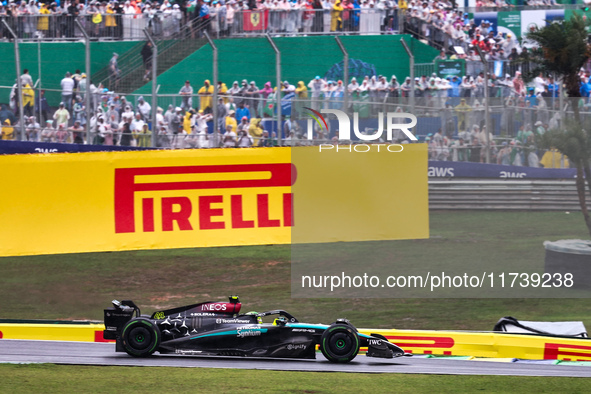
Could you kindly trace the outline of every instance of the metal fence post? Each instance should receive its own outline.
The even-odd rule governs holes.
[[[339,36],[335,36],[336,41],[343,54],[343,62],[344,74],[343,78],[344,80],[343,84],[344,90],[344,100],[343,104],[345,111],[348,111],[348,94],[349,72],[349,55],[341,40]]]
[[[485,83],[484,92],[484,97],[486,102],[485,109],[485,121],[486,131],[485,135],[486,139],[486,163],[490,163],[490,121],[489,123],[490,113],[489,93],[488,80],[488,62],[487,62],[484,54],[478,45],[475,46],[483,64],[484,72]]]
[[[485,71],[484,75],[485,79],[484,83],[485,83],[484,89],[486,105],[485,106],[485,123],[486,131],[485,135],[486,139],[486,163],[490,164],[491,160],[491,154],[490,156],[491,151],[490,140],[491,129],[490,124],[490,95],[488,83],[489,83],[489,78],[488,67],[485,63]]]
[[[157,69],[158,49],[155,40],[151,36],[147,28],[143,30],[147,38],[151,43],[153,48],[152,53],[152,98],[151,102],[152,110],[152,130],[151,143],[152,147],[156,147],[157,143],[157,136],[159,132],[157,122],[157,110],[158,106],[157,93]]]
[[[556,101],[554,95],[554,93],[552,93],[551,102],[551,106],[552,110],[551,113],[554,113],[556,105]],[[555,73],[552,73],[552,77],[555,85],[558,83]]]
[[[561,75],[560,79],[559,92],[559,103],[560,109],[559,107],[560,119],[560,127],[564,127],[565,123],[564,122],[566,113],[564,103],[564,94],[563,90],[564,84],[564,79]]]
[[[20,52],[18,42],[18,37],[12,29],[7,23],[6,20],[2,19],[2,22],[7,30],[12,36],[14,40],[15,60],[16,76],[16,80],[18,92],[19,113],[20,133],[20,140],[23,141],[25,137],[23,98],[23,94],[22,85],[19,73],[21,68],[20,61]]]
[[[85,126],[86,134],[86,140],[87,144],[91,144],[90,125],[90,120],[93,112],[91,106],[90,86],[91,72],[91,66],[90,37],[81,24],[78,18],[74,20],[83,35],[85,39],[85,71],[87,76],[86,79],[85,97],[86,115],[86,122]]]
[[[213,54],[213,62],[212,66],[213,80],[213,88],[214,86],[213,95],[213,102],[212,106],[213,118],[213,122],[214,134],[218,129],[218,115],[217,111],[218,101],[217,96],[218,98],[218,50],[216,46],[206,30],[204,30],[204,34],[209,43],[212,48]]]
[[[409,57],[409,62],[411,83],[410,98],[411,113],[414,114],[415,112],[415,87],[414,64],[414,56],[411,50],[402,37],[400,41],[403,46]]]
[[[282,119],[281,96],[281,54],[278,48],[268,33],[267,32],[266,37],[276,54],[276,78],[277,90],[275,94],[276,103],[277,123],[277,133],[278,145],[281,146],[283,145],[282,140]]]
[[[41,127],[45,127],[44,123],[43,125],[43,120],[41,116],[42,112],[41,107],[41,101],[42,79],[41,54],[41,42],[39,39],[38,44],[38,60],[37,58],[38,66],[38,81],[39,85],[38,90],[38,94],[37,98],[39,103],[38,109],[39,123]],[[47,120],[46,118],[45,121]]]

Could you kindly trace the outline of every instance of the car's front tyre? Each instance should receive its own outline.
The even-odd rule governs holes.
[[[124,350],[130,355],[136,357],[145,357],[154,353],[159,347],[161,339],[161,334],[159,329],[151,320],[144,318],[136,318],[129,321],[124,327],[121,334],[121,340]]]
[[[324,332],[321,338],[320,349],[323,354],[329,361],[337,363],[345,363],[354,359],[359,351],[360,344],[358,335],[353,326],[342,324],[331,324]]]

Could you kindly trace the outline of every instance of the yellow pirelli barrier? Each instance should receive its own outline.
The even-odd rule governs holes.
[[[537,360],[543,359],[572,361],[591,361],[591,340],[556,337],[551,337],[485,332],[437,331],[415,330],[380,330],[360,329],[359,331],[366,334],[375,333],[385,336],[390,342],[394,343],[409,353],[416,354],[427,354],[447,356],[469,356],[491,358],[511,358]]]
[[[4,203],[0,209],[0,256],[149,249],[291,243],[293,226],[303,226],[301,234],[309,234],[296,242],[321,242],[421,238],[428,237],[427,152],[425,144],[414,144],[397,153],[318,152],[316,147],[293,148],[298,154],[297,163],[292,160],[292,148],[214,149],[164,151],[97,152],[65,154],[1,155],[0,159],[3,175],[0,197]],[[340,232],[311,231],[337,219]],[[356,207],[342,224],[342,212],[351,211],[352,204]],[[400,219],[399,207],[404,205],[404,220]],[[380,197],[379,203],[371,204],[375,195]],[[380,218],[379,224],[367,219],[372,217]],[[292,190],[294,184],[298,185],[297,196]],[[323,204],[329,198],[330,210]],[[322,217],[315,215],[320,206]],[[347,231],[352,226],[357,232]]]
[[[492,358],[542,360],[591,361],[591,340],[566,338],[484,332],[410,330],[358,329],[363,334],[377,333],[384,336],[391,342],[403,348],[406,352],[418,355],[461,356],[470,356],[484,358]],[[11,324],[1,323],[0,328],[0,339],[47,340],[94,342],[114,342],[103,339],[104,324]]]
[[[3,155],[0,159],[6,174],[0,194],[7,203],[0,210],[1,228],[0,255],[16,255],[144,249],[257,244],[263,240],[268,244],[284,244],[290,241],[291,202],[290,197],[292,167],[289,149],[277,149],[152,151],[106,152],[36,155]],[[30,234],[37,234],[32,242]]]
[[[89,342],[107,342],[103,337],[104,324],[28,324],[6,323],[0,323],[0,339],[42,340],[66,341]]]

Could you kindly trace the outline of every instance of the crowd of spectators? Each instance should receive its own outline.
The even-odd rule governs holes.
[[[484,19],[477,22],[464,12],[443,7],[436,1],[419,1],[409,1],[405,24],[406,29],[418,38],[427,40],[431,45],[441,49],[441,53],[433,60],[466,60],[465,76],[442,79],[423,75],[415,80],[418,105],[428,109],[440,109],[442,116],[442,139],[437,133],[429,135],[430,157],[439,160],[451,160],[483,162],[486,154],[485,106],[493,107],[501,114],[494,117],[492,126],[507,139],[496,144],[490,132],[490,155],[494,161],[503,164],[538,166],[541,152],[537,148],[537,136],[549,129],[558,127],[560,123],[559,108],[560,84],[550,75],[539,74],[531,80],[531,73],[535,68],[532,58],[533,43],[524,38],[519,40],[511,33],[502,33],[489,21]],[[590,72],[588,63],[581,72],[581,94],[580,107],[584,110],[589,107]],[[532,1],[526,5],[535,6],[547,6],[556,5],[555,1]],[[492,2],[479,2],[477,6],[509,6],[502,1]],[[489,103],[484,102],[485,89],[488,89]],[[488,69],[489,80],[485,80],[484,66]],[[487,64],[483,65],[480,51]],[[527,84],[523,76],[530,77]]]
[[[469,61],[480,62],[480,57],[477,52],[476,46],[485,54],[486,61],[506,61],[527,63],[530,57],[529,49],[534,45],[525,39],[521,41],[510,32],[502,32],[488,20],[483,19],[478,22],[467,13],[462,10],[446,7],[435,1],[412,0],[408,4],[408,8],[405,13],[405,30],[420,39],[425,39],[433,46],[440,48],[447,53],[455,57]],[[513,65],[509,71],[512,77],[517,68]],[[474,76],[474,70],[469,69],[466,74]],[[462,53],[455,53],[458,47],[462,48]]]
[[[67,72],[61,82],[61,101],[58,108],[52,113],[45,97],[45,89],[36,97],[32,87],[33,81],[27,69],[21,76],[25,137],[28,141],[79,143],[85,143],[87,122],[91,133],[91,142],[95,144],[130,146],[152,146],[151,135],[155,131],[157,135],[157,146],[167,148],[202,147],[231,147],[234,140],[236,146],[269,146],[278,144],[276,133],[268,135],[260,122],[273,119],[273,108],[276,91],[268,81],[261,90],[254,81],[235,81],[229,89],[223,81],[218,84],[219,101],[216,105],[218,121],[216,130],[208,130],[208,122],[212,121],[214,86],[207,80],[195,91],[188,80],[179,90],[180,106],[169,105],[165,113],[162,108],[156,108],[156,128],[152,127],[152,107],[142,96],[130,101],[124,96],[90,83],[87,90],[88,77],[78,70],[73,74]],[[301,80],[297,88],[286,81],[280,87],[281,96],[295,95],[303,101],[308,98],[308,86],[312,97],[318,98],[330,91],[342,98],[343,91],[342,82],[326,82],[318,76],[306,86]],[[0,118],[2,124],[2,139],[16,139],[15,130],[20,130],[20,124],[15,115],[20,113],[17,83],[10,94],[10,106],[4,106]],[[87,91],[93,111],[91,119],[87,119],[86,101]],[[286,139],[288,142],[291,134],[287,125]],[[285,125],[292,124],[288,118]],[[298,128],[294,121],[294,129]]]
[[[429,146],[429,156],[430,160],[449,161],[459,161],[481,163],[486,163],[486,147],[490,146],[489,151],[491,162],[504,165],[540,167],[540,157],[546,152],[537,148],[536,140],[548,130],[548,125],[538,121],[533,125],[527,124],[520,127],[516,136],[512,138],[495,139],[492,133],[487,133],[486,125],[479,126],[475,124],[450,139],[440,128],[436,133],[429,133],[425,139]],[[487,142],[487,134],[489,139]]]
[[[103,1],[92,0],[88,1],[72,0],[45,2],[21,0],[23,1],[10,1],[5,5],[0,4],[0,17],[8,22],[20,38],[71,38],[77,36],[75,19],[79,18],[87,32],[93,37],[117,38],[129,38],[123,27],[138,30],[134,34],[141,36],[143,28],[147,26],[155,36],[169,36],[184,31],[188,34],[195,34],[195,30],[206,29],[221,36],[226,36],[244,32],[242,11],[259,11],[260,24],[247,26],[247,31],[264,29],[271,33],[313,33],[344,31],[360,31],[361,15],[373,14],[371,18],[366,18],[364,23],[378,26],[365,26],[365,32],[369,28],[374,32],[392,30],[397,27],[396,12],[398,5],[396,1],[388,0],[186,0],[143,1],[139,0]],[[0,38],[10,37],[3,24],[0,28]],[[263,16],[265,10],[270,12]]]
[[[306,84],[302,80],[295,86],[284,80],[280,89],[282,96],[294,96],[292,112],[283,122],[283,140],[279,142],[276,133],[266,131],[263,123],[274,120],[271,108],[275,101],[276,91],[268,81],[262,90],[252,81],[234,82],[230,89],[221,81],[218,87],[219,101],[216,106],[218,119],[217,129],[210,131],[208,125],[213,119],[213,86],[207,81],[195,91],[188,80],[179,90],[180,107],[169,105],[165,112],[160,106],[156,110],[156,146],[164,148],[196,148],[301,145],[310,144],[297,118],[301,119],[306,114],[296,112],[306,107],[342,109],[345,91],[350,96],[353,109],[359,111],[363,98],[370,109],[366,115],[370,116],[371,108],[383,109],[379,106],[372,106],[368,100],[404,105],[408,92],[408,79],[400,85],[393,76],[388,83],[384,77],[364,79],[360,84],[354,79],[345,87],[341,81],[326,81],[318,76]],[[512,80],[509,95],[503,99],[510,105],[503,109],[501,130],[505,138],[499,139],[486,131],[484,108],[478,100],[482,92],[475,90],[474,105],[467,104],[468,97],[458,96],[454,80],[439,79],[422,77],[416,83],[416,102],[436,111],[440,102],[444,108],[438,111],[443,125],[436,133],[428,133],[424,139],[429,145],[429,158],[435,160],[485,162],[487,145],[493,162],[508,165],[540,166],[541,151],[536,147],[536,139],[550,128],[557,127],[559,119],[557,112],[548,120],[548,111],[542,103],[547,99],[548,83],[530,89],[530,94],[521,101],[518,87],[523,84],[519,76]],[[30,87],[30,76],[26,70],[21,77],[25,110],[25,138],[30,141],[72,143],[86,143],[86,123],[88,122],[92,144],[147,147],[152,146],[152,107],[141,95],[136,102],[127,101],[126,97],[91,85],[91,105],[96,109],[89,121],[86,117],[85,99],[87,78],[83,73],[67,74],[62,81],[62,101],[53,114],[42,91],[38,98]],[[14,139],[21,126],[14,115],[18,108],[3,107],[0,113],[2,139]],[[328,134],[316,127],[314,137],[317,142],[336,142],[336,130]],[[514,135],[507,134],[510,125],[518,125]],[[402,112],[402,106],[396,106],[396,112]],[[456,106],[452,105],[455,99],[460,101]],[[516,99],[520,106],[511,103]]]
[[[125,23],[128,28],[138,30],[134,34],[141,38],[143,28],[148,27],[154,35],[170,36],[179,33],[185,26],[187,33],[204,27],[222,37],[253,30],[265,30],[270,33],[313,33],[343,31],[353,32],[357,31],[386,32],[399,30],[398,18],[404,16],[406,29],[441,45],[447,47],[455,42],[472,41],[473,36],[467,14],[457,9],[456,2],[449,0],[339,0],[166,0],[149,1],[134,0],[86,1],[75,0],[49,1],[26,0],[16,1],[11,0],[0,5],[0,18],[7,20],[20,38],[70,38],[76,36],[75,19],[79,17],[86,31],[94,37],[123,38]],[[242,11],[267,11],[268,15],[259,14],[259,24],[245,28]],[[493,7],[500,9],[514,6],[507,0],[478,0],[476,7]],[[556,0],[529,0],[524,3],[530,6],[556,6]],[[487,44],[489,37],[483,26],[478,26]],[[0,38],[9,36],[7,30],[1,25]],[[505,51],[505,56],[509,57],[510,51]]]
[[[524,165],[534,167],[539,167],[539,159],[543,153],[538,148],[539,137],[548,130],[558,128],[561,121],[559,107],[560,85],[551,77],[541,73],[527,84],[523,79],[520,71],[516,71],[514,76],[506,74],[504,78],[496,78],[493,73],[486,82],[482,71],[475,76],[444,78],[422,76],[415,80],[415,93],[418,109],[441,118],[441,129],[436,133],[429,133],[426,139],[429,143],[430,158],[434,160],[485,162],[488,145],[493,162],[506,165]],[[589,93],[591,86],[588,73],[581,71],[581,95],[579,107],[585,112],[589,106]],[[486,132],[486,110],[485,91],[488,87],[491,131]],[[410,87],[410,81],[408,77],[405,83]],[[492,134],[496,129],[497,135]]]
[[[152,147],[152,107],[143,97],[129,101],[123,96],[91,83],[88,89],[93,110],[91,119],[87,119],[86,100],[88,77],[78,70],[73,74],[67,72],[61,82],[61,104],[52,114],[42,89],[37,98],[27,69],[21,77],[25,121],[26,139],[32,141],[85,143],[86,139],[86,125],[88,121],[91,134],[91,144]],[[166,110],[156,108],[156,126],[157,146],[168,148],[235,146],[273,146],[279,143],[275,134],[269,135],[263,126],[265,121],[274,119],[273,106],[276,100],[277,89],[268,81],[262,89],[253,81],[235,81],[229,87],[220,80],[217,89],[219,101],[216,105],[218,120],[215,130],[209,130],[208,123],[212,121],[214,87],[207,79],[201,86],[194,88],[188,80],[178,91],[179,106],[170,105]],[[444,78],[421,76],[415,82],[416,111],[441,118],[442,128],[436,133],[426,133],[431,158],[437,160],[484,161],[486,138],[484,114],[484,96],[485,82],[482,73],[474,78]],[[283,125],[283,134],[287,141],[304,140],[303,132],[297,119],[305,119],[305,107],[343,109],[345,93],[349,97],[350,108],[364,118],[373,117],[386,106],[399,112],[408,106],[412,86],[409,76],[400,84],[395,76],[387,77],[379,75],[358,80],[354,78],[345,86],[342,81],[327,81],[318,75],[308,82],[300,81],[295,85],[285,80],[279,90],[283,98],[292,98],[292,109]],[[489,132],[491,156],[503,164],[538,166],[531,152],[535,142],[535,133],[542,134],[547,130],[558,126],[558,112],[550,111],[548,103],[558,98],[558,85],[550,78],[539,75],[528,88],[518,71],[515,77],[496,81],[493,77],[488,84],[490,90],[498,90],[505,105],[500,119],[502,134],[509,139],[506,144],[521,154],[503,155],[493,135]],[[13,116],[2,119],[9,122],[2,129],[2,139],[14,139],[14,129],[20,127]],[[314,137],[325,142],[335,136],[316,128]],[[11,97],[11,111],[19,114],[16,84]],[[591,85],[587,77],[581,89],[589,96]]]
[[[223,14],[227,23],[238,10],[290,9],[329,10],[330,31],[356,25],[356,10],[365,7],[383,10],[382,27],[387,27],[390,10],[403,10],[408,27],[443,49],[436,60],[466,59],[465,76],[442,78],[424,75],[414,79],[414,93],[417,115],[441,117],[441,129],[436,133],[425,132],[431,159],[483,162],[489,145],[490,156],[500,164],[538,166],[536,136],[559,125],[559,84],[550,76],[541,74],[526,85],[521,75],[531,70],[529,44],[517,41],[511,34],[496,33],[487,19],[477,25],[448,1],[412,1],[408,2],[331,0],[263,1],[199,1],[195,3],[146,2],[104,3],[89,2],[85,7],[74,0],[57,6],[58,12],[88,13],[95,8],[101,16],[106,9],[118,7],[113,14],[132,15],[156,15],[170,11],[179,15],[178,20],[183,24],[210,20],[215,15]],[[261,88],[253,81],[236,81],[230,85],[220,82],[217,88],[219,103],[212,102],[214,88],[208,81],[194,90],[189,80],[179,90],[180,106],[172,105],[165,110],[156,107],[157,124],[152,126],[152,107],[143,97],[129,101],[117,92],[118,54],[114,54],[109,65],[111,91],[88,82],[86,75],[77,71],[73,74],[67,73],[61,82],[62,103],[52,115],[43,91],[36,95],[26,69],[21,78],[27,140],[36,141],[73,142],[82,143],[87,140],[85,132],[87,121],[91,131],[91,142],[97,144],[132,146],[151,146],[152,132],[156,135],[157,146],[177,148],[192,147],[271,146],[278,145],[277,135],[265,132],[264,122],[273,118],[273,106],[278,89],[268,82]],[[292,111],[284,122],[282,133],[287,140],[304,139],[298,120],[304,117],[304,107],[343,109],[345,94],[350,106],[347,110],[358,112],[360,118],[374,117],[386,107],[407,110],[413,80],[379,75],[352,79],[348,82],[326,80],[318,76],[308,82],[283,82],[279,88],[282,97],[292,96]],[[502,108],[501,115],[496,117],[491,128],[500,131],[505,140],[499,140],[485,129],[484,110],[486,105]],[[504,77],[492,72],[486,82],[477,46],[489,62],[504,61]],[[581,107],[588,108],[591,90],[590,73],[581,70]],[[315,12],[310,25],[279,21],[279,29],[316,29],[326,25],[326,18],[316,27]],[[3,127],[2,139],[14,138],[14,114]],[[18,114],[18,93],[15,85],[11,97],[10,110]],[[85,96],[88,91],[91,96],[92,117],[86,120]],[[218,117],[214,130],[207,130],[215,104]],[[316,128],[315,139],[328,141],[332,137]],[[484,101],[486,88],[489,94],[489,104]],[[151,68],[146,64],[146,80]],[[32,1],[27,7],[33,8],[37,5]]]

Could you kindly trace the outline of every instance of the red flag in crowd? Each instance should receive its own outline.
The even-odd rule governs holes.
[[[261,11],[243,11],[243,31],[263,31],[267,29],[268,23],[268,10]]]

